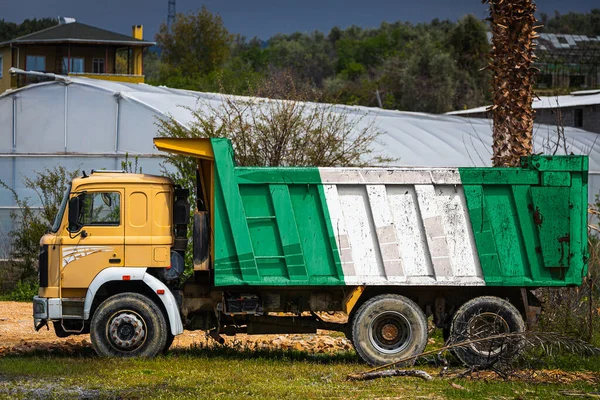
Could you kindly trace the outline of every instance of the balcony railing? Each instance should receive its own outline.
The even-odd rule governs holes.
[[[144,83],[144,75],[120,74],[108,74],[86,73],[69,73],[68,76],[73,77],[81,77],[95,79],[114,81],[129,83]],[[50,73],[46,76],[42,73],[36,73],[30,74],[21,73],[17,74],[11,74],[11,88],[19,88],[27,85],[55,80],[54,74]]]

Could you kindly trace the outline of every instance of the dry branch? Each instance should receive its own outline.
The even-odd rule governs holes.
[[[589,392],[573,391],[564,390],[558,392],[563,396],[569,397],[588,398],[600,399],[600,392]]]
[[[452,343],[450,338],[449,344],[439,349],[429,351],[403,358],[392,363],[376,367],[359,374],[352,374],[348,375],[348,380],[353,376],[369,374],[403,363],[416,360],[423,357],[436,353],[439,355],[449,350],[465,347],[475,344],[502,340],[504,343],[501,348],[506,349],[513,348],[517,351],[504,351],[506,353],[501,361],[505,364],[512,364],[525,349],[540,348],[547,354],[551,354],[555,351],[565,350],[575,354],[586,356],[595,356],[600,355],[600,348],[594,346],[582,340],[568,337],[552,332],[512,332],[510,333],[504,333],[481,338],[466,340],[456,343]],[[477,366],[482,369],[487,368],[492,368],[495,363],[484,366]]]
[[[371,380],[379,378],[396,376],[400,376],[417,377],[429,381],[433,379],[428,373],[422,370],[409,370],[389,369],[387,370],[355,374],[349,374],[347,378],[348,380],[357,381],[367,380]]]

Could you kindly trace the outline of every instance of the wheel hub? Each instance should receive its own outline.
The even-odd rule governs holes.
[[[121,350],[133,350],[141,345],[144,341],[146,337],[146,332],[145,325],[141,317],[135,313],[131,312],[121,312],[109,320],[108,334],[111,344]]]
[[[382,327],[382,331],[381,333],[383,338],[388,341],[392,341],[398,336],[399,330],[398,332],[398,327],[393,324],[387,324]]]
[[[412,337],[411,325],[405,316],[400,313],[393,311],[388,311],[380,314],[371,321],[369,328],[369,338],[372,345],[380,352],[388,354],[393,354],[401,352],[411,343]]]

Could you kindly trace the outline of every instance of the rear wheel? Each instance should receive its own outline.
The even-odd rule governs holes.
[[[520,313],[509,301],[493,296],[483,296],[472,299],[459,308],[452,321],[451,328],[451,339],[452,343],[474,340],[505,333],[525,331],[525,323]],[[456,348],[452,351],[464,363],[471,366],[487,366],[496,362],[504,351],[514,352],[518,346],[518,341],[503,339],[492,340],[474,343],[464,347]]]
[[[161,309],[150,299],[140,294],[134,293],[124,293],[111,297],[100,304],[92,319],[90,335],[92,344],[95,350],[100,356],[109,357],[117,356],[122,357],[154,357],[165,348],[167,341],[167,325]]]
[[[395,362],[404,358],[419,354],[423,351],[427,343],[427,323],[425,315],[418,305],[404,296],[387,294],[374,297],[363,304],[356,313],[352,321],[352,339],[355,349],[362,359],[372,365],[380,365]]]

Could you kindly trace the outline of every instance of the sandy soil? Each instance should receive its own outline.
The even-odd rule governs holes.
[[[10,302],[0,302],[0,355],[15,352],[19,353],[37,350],[47,350],[71,348],[75,350],[85,347],[91,347],[89,335],[77,335],[62,339],[55,336],[53,328],[48,329],[44,328],[36,332],[33,325],[32,310],[32,303]],[[303,350],[314,352],[329,352],[343,350],[348,350],[352,348],[350,341],[338,333],[326,331],[319,331],[318,334],[292,335],[237,335],[233,337],[225,337],[227,345],[245,345],[256,346],[260,348],[275,348]],[[176,336],[172,347],[186,348],[192,345],[209,343],[213,340],[207,337],[203,331],[185,331],[182,335]],[[344,317],[331,317],[337,322]]]
[[[57,351],[76,354],[91,350],[89,335],[80,335],[62,339],[56,337],[52,328],[48,330],[45,328],[36,333],[33,324],[31,303],[7,302],[0,302],[0,356],[11,354],[21,354],[35,351],[51,353]],[[241,346],[246,346],[270,349],[292,349],[320,353],[336,352],[353,349],[350,341],[336,332],[320,331],[316,334],[292,335],[238,335],[234,337],[225,337],[227,345],[234,347]],[[569,384],[579,381],[595,384],[600,384],[600,373],[584,371],[571,372],[556,370],[529,370],[525,371],[516,371],[507,380],[542,383]],[[194,345],[216,343],[211,339],[207,338],[203,331],[186,331],[174,339],[173,348],[187,348]],[[482,371],[467,375],[467,379],[490,381],[506,379],[491,371]],[[344,315],[323,316],[333,322],[343,322]],[[456,373],[463,373],[465,369],[459,368]],[[582,394],[573,392],[565,395],[578,395]],[[452,372],[447,377],[452,377]]]

